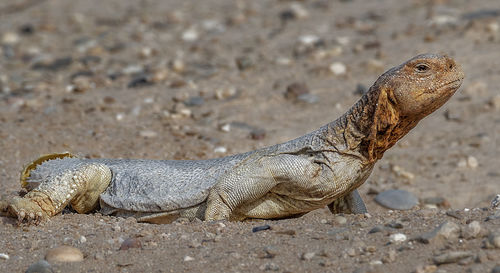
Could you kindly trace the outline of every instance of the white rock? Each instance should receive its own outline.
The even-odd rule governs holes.
[[[192,42],[196,41],[199,37],[199,35],[195,28],[190,28],[188,29],[182,33],[182,40],[186,41],[187,42]]]
[[[158,133],[154,131],[150,130],[143,130],[139,132],[139,135],[142,137],[149,138],[153,138],[157,137]]]
[[[479,164],[478,163],[477,159],[476,158],[472,156],[468,156],[467,161],[467,166],[471,168],[477,168]]]
[[[231,127],[230,123],[226,123],[228,124],[223,124],[220,128],[221,131],[224,132],[230,132],[231,128]]]
[[[80,235],[79,241],[80,243],[84,243],[88,241],[87,240],[86,237],[82,235],[81,237]]]
[[[195,259],[193,257],[189,256],[185,256],[183,260],[184,260],[184,262],[194,261]]]
[[[2,43],[8,45],[12,45],[18,43],[20,39],[18,34],[14,32],[6,32],[2,37]]]
[[[335,62],[331,64],[329,68],[331,72],[335,75],[343,75],[347,72],[347,68],[346,67],[343,63],[339,62]]]
[[[300,36],[299,39],[300,42],[305,45],[312,45],[317,42],[319,41],[319,37],[315,35],[302,35],[304,36]]]
[[[216,147],[214,150],[215,153],[225,153],[227,152],[227,148],[222,146],[218,146],[220,147]]]
[[[293,13],[296,17],[300,19],[305,18],[309,16],[309,12],[301,5],[297,3],[292,3],[294,4],[291,4],[290,8]]]
[[[9,255],[4,253],[0,253],[0,259],[7,260],[10,258]]]
[[[389,238],[390,242],[395,243],[399,243],[403,242],[407,240],[407,236],[405,234],[399,233],[395,233],[397,234],[391,234]]]

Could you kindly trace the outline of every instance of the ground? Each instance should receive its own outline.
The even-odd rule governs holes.
[[[463,66],[467,76],[461,89],[446,105],[424,120],[384,156],[360,191],[371,215],[348,215],[336,217],[323,209],[295,219],[243,223],[223,222],[212,223],[179,221],[169,225],[153,225],[96,214],[80,215],[68,211],[38,226],[18,227],[13,219],[0,217],[0,272],[21,272],[44,257],[48,249],[64,245],[76,247],[84,254],[83,262],[50,264],[54,272],[213,272],[217,271],[234,272],[491,272],[500,259],[500,249],[485,248],[488,234],[492,235],[500,223],[493,210],[484,209],[499,190],[499,167],[500,99],[498,93],[500,66],[500,11],[496,0],[376,1],[234,1],[228,0],[108,1],[17,0],[0,3],[0,197],[18,194],[20,187],[18,178],[23,166],[41,154],[68,151],[83,157],[176,159],[204,159],[248,151],[298,137],[335,119],[347,110],[382,72],[420,53],[432,52],[448,54]],[[420,199],[420,205],[409,211],[389,211],[373,202],[375,194],[388,189],[404,189],[414,194]],[[475,236],[453,237],[425,244],[414,238],[446,222],[456,222],[463,233],[475,219],[483,230]],[[434,257],[456,251],[473,253],[472,257],[436,267]],[[408,238],[403,242],[392,242],[391,235],[403,233]],[[396,226],[376,233],[368,232],[379,225]],[[120,250],[124,241],[140,247]],[[252,228],[269,225],[271,229],[253,232]]]

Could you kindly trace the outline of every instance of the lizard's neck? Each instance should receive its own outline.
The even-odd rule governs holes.
[[[418,123],[418,119],[412,119],[400,116],[389,97],[391,93],[374,84],[366,94],[342,116],[335,121],[325,126],[323,133],[321,138],[330,145],[335,147],[336,151],[344,154],[359,157],[364,163],[369,164],[373,163],[382,157],[385,151],[390,148],[401,138],[413,128]]]

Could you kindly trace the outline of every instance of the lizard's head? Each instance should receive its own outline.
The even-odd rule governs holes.
[[[382,75],[379,79],[381,89],[386,91],[387,98],[392,105],[401,117],[413,117],[420,119],[431,113],[443,105],[455,92],[460,86],[464,77],[464,73],[461,67],[451,57],[434,54],[423,54],[417,56],[398,66],[391,69]]]
[[[464,77],[464,72],[454,60],[447,56],[432,54],[419,55],[400,65],[391,69],[380,76],[365,97],[365,99],[374,99],[371,104],[375,106],[375,111],[373,115],[373,119],[366,123],[371,128],[370,143],[368,147],[369,159],[380,159],[385,151],[391,147],[423,118],[442,106],[455,92],[460,86]]]

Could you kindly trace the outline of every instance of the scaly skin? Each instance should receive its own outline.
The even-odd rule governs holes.
[[[22,198],[18,197],[0,204],[0,208],[22,221],[36,222],[59,213],[69,202],[78,212],[84,213],[93,210],[100,202],[102,213],[136,217],[143,221],[157,223],[169,222],[178,217],[199,218],[206,220],[241,220],[251,218],[269,219],[299,216],[318,208],[328,206],[332,212],[359,213],[367,212],[364,204],[356,190],[369,176],[376,161],[423,118],[442,106],[460,87],[464,74],[459,65],[452,59],[446,56],[428,54],[418,56],[382,74],[364,96],[345,114],[338,119],[302,137],[280,144],[250,152],[218,159],[197,161],[85,159],[67,158],[51,160],[50,156],[34,162],[22,177],[23,186],[38,182],[39,186]],[[54,159],[64,157],[60,155],[54,155]]]

